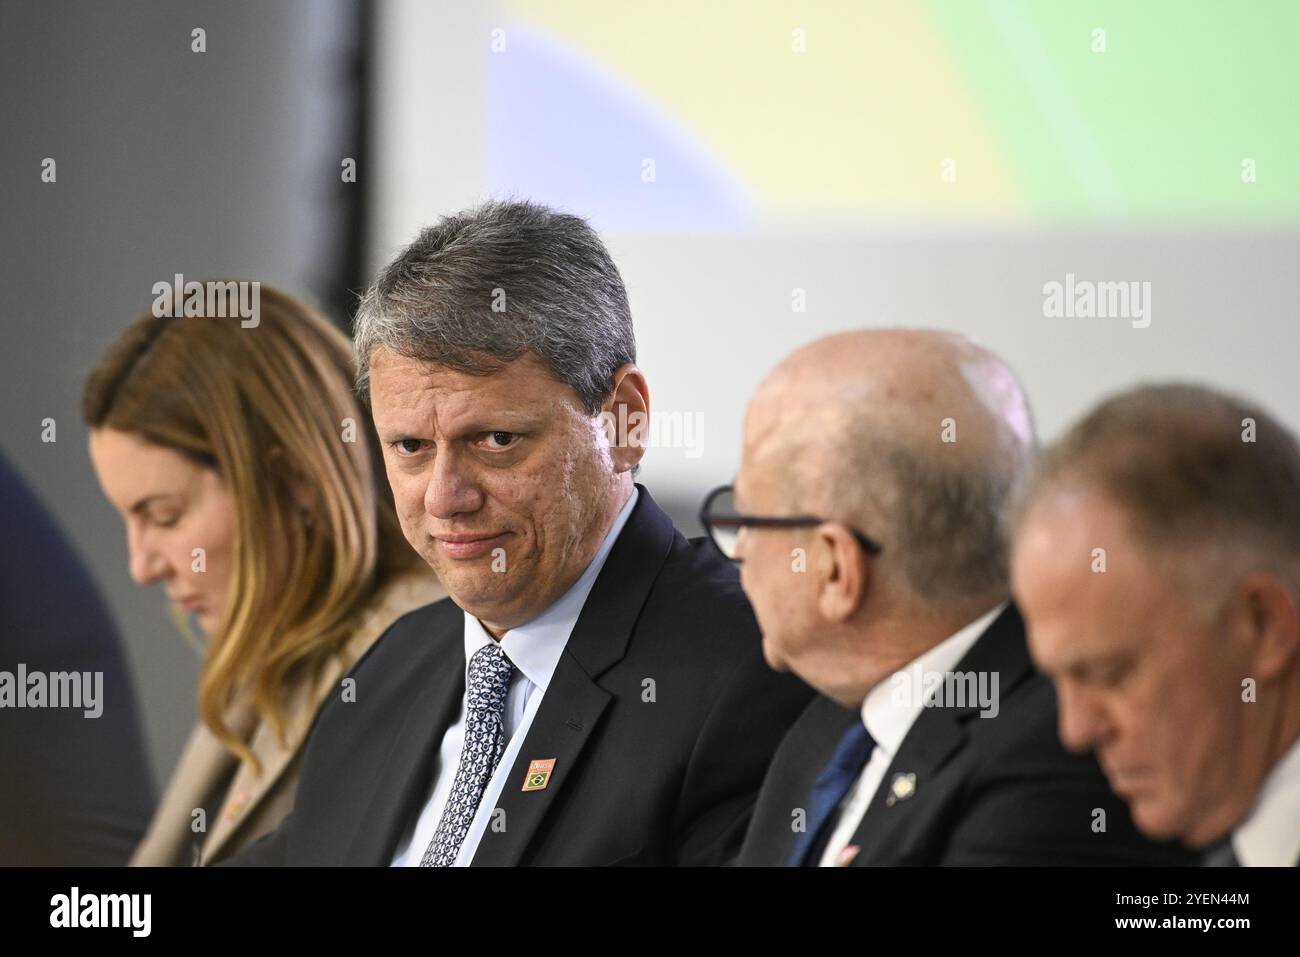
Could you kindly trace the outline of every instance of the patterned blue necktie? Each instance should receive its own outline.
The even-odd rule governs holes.
[[[506,700],[514,670],[513,665],[497,642],[491,642],[474,653],[468,667],[466,704],[467,714],[464,740],[457,772],[437,829],[421,861],[421,867],[448,867],[454,864],[469,828],[476,814],[484,791],[502,756],[507,742],[503,719]]]
[[[799,834],[786,867],[816,866],[828,840],[835,811],[861,773],[876,746],[860,718],[846,731],[830,761],[816,780],[808,803],[805,832]]]

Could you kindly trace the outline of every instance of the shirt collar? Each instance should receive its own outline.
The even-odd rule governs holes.
[[[914,687],[913,674],[952,671],[977,640],[1009,604],[1005,601],[991,609],[874,686],[864,700],[861,711],[862,720],[876,744],[887,759],[892,759],[913,724],[924,708],[925,698],[918,694],[899,695],[895,693],[902,682],[907,682],[909,688]]]
[[[590,592],[615,542],[627,521],[639,496],[636,486],[619,513],[590,563],[574,584],[546,610],[526,624],[510,629],[501,639],[501,647],[514,666],[535,686],[545,691]],[[478,620],[468,612],[464,612],[464,641],[466,668],[474,653],[494,640]]]
[[[1298,737],[1265,779],[1251,813],[1233,834],[1232,843],[1239,862],[1247,866],[1295,866],[1300,852],[1300,744]]]

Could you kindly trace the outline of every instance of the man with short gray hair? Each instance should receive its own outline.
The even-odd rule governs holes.
[[[621,435],[609,423],[645,423],[650,408],[647,381],[638,366],[630,311],[622,280],[602,242],[583,220],[525,202],[496,202],[447,218],[424,232],[385,269],[361,304],[356,323],[360,389],[368,396],[401,523],[408,541],[438,574],[451,598],[409,614],[392,626],[351,673],[355,699],[344,696],[323,709],[308,743],[295,809],[283,826],[235,863],[439,866],[488,865],[722,864],[734,857],[772,750],[808,699],[807,689],[764,668],[757,629],[734,572],[703,540],[688,542],[632,476],[645,451],[637,434]]]
[[[1019,616],[1009,600],[1006,513],[1028,470],[1035,441],[1029,408],[1010,370],[995,356],[957,334],[895,329],[848,332],[818,340],[785,359],[761,386],[747,413],[741,465],[735,487],[711,495],[702,517],[720,548],[742,566],[742,583],[757,612],[766,658],[775,669],[793,671],[820,692],[785,738],[768,772],[741,855],[740,864],[800,866],[1182,863],[1182,852],[1143,841],[1091,759],[1069,755],[1055,738],[1052,685],[1032,669]]]
[[[1137,826],[1155,838],[1176,838],[1203,852],[1205,864],[1300,866],[1300,442],[1258,405],[1195,385],[1142,386],[1107,400],[1076,425],[1045,455],[1024,506],[1014,553],[1014,590],[1025,612],[1034,659],[1055,681],[1059,699],[1059,733],[1067,747],[1095,752],[1115,792],[1128,802]]]

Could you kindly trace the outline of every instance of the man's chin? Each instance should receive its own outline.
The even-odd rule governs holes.
[[[483,582],[475,577],[455,574],[440,574],[440,579],[449,596],[458,607],[476,617],[486,619],[492,619],[500,616],[504,608],[513,596],[503,586],[503,582]]]
[[[763,657],[768,666],[773,670],[779,672],[789,672],[790,668],[783,656],[778,652],[771,641],[767,637],[763,637],[761,646]]]
[[[1176,838],[1185,838],[1189,824],[1167,803],[1150,794],[1136,797],[1129,797],[1127,801],[1134,824],[1145,836],[1154,840],[1168,840]]]

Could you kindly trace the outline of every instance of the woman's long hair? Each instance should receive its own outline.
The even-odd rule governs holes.
[[[401,535],[375,434],[353,391],[355,364],[350,341],[316,312],[285,293],[261,285],[259,322],[245,329],[238,318],[142,316],[127,329],[88,378],[83,399],[84,420],[92,429],[111,428],[175,451],[218,473],[234,500],[237,522],[230,586],[220,625],[207,643],[198,690],[198,715],[227,748],[261,772],[255,756],[225,721],[228,707],[246,696],[284,744],[290,689],[343,650],[367,606],[394,577],[427,568]]]

